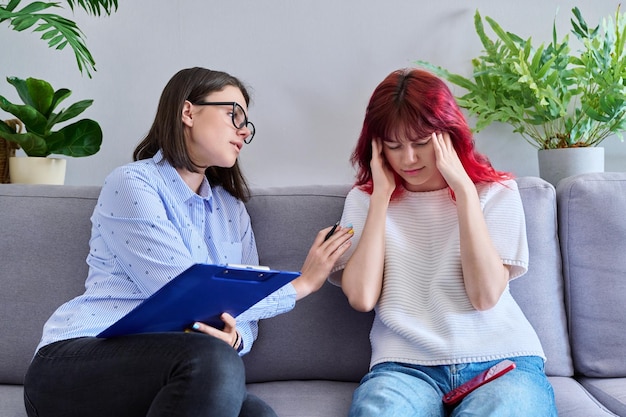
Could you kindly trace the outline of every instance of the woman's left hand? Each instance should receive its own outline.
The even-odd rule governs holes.
[[[487,310],[496,305],[506,287],[509,277],[509,267],[503,266],[501,257],[493,245],[480,203],[477,190],[462,164],[448,134],[449,133],[433,133],[433,139],[437,167],[451,189],[455,193],[459,224],[461,262],[465,287],[469,299],[476,310]]]
[[[452,140],[447,132],[432,132],[432,138],[436,159],[437,167],[447,183],[453,191],[464,185],[471,185],[472,181],[464,168],[452,143]]]
[[[236,328],[236,319],[228,313],[222,313],[220,318],[225,324],[223,331],[201,322],[195,322],[192,330],[213,336],[227,343],[235,348],[238,346],[238,340],[240,343],[240,337]]]

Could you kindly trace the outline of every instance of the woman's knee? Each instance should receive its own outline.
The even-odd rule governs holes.
[[[152,405],[154,409],[164,410],[173,405],[172,399],[176,399],[177,415],[193,415],[236,416],[246,397],[245,372],[243,362],[234,349],[226,343],[207,335],[196,334],[186,339],[181,346],[166,384],[162,387]]]
[[[363,380],[353,395],[353,401],[350,416],[386,416],[399,415],[424,416],[442,416],[444,412],[443,405],[441,401],[441,393],[429,382],[411,375],[400,372],[386,370],[370,372]]]
[[[502,415],[517,416],[539,415],[549,417],[556,417],[556,408],[553,389],[546,376],[539,372],[526,372],[521,368],[509,373],[481,387],[466,397],[452,415],[456,417],[465,416],[498,416]]]
[[[181,368],[188,372],[193,376],[200,378],[205,378],[210,377],[218,380],[225,379],[245,385],[245,370],[243,362],[234,349],[226,343],[220,340],[210,336],[198,334],[191,337],[181,350]]]

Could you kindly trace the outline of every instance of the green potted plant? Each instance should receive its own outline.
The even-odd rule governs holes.
[[[534,46],[531,38],[526,39],[506,31],[493,19],[484,17],[497,38],[491,39],[486,33],[481,15],[476,11],[474,18],[475,29],[484,47],[483,53],[472,60],[473,72],[471,77],[465,77],[424,61],[417,61],[418,65],[465,89],[466,93],[457,97],[460,106],[476,119],[475,132],[479,131],[494,122],[507,123],[539,151],[540,175],[556,185],[559,179],[577,173],[576,168],[568,162],[565,169],[558,168],[550,157],[558,149],[576,153],[583,148],[597,154],[600,162],[589,168],[581,168],[581,172],[604,170],[604,152],[598,145],[609,136],[615,134],[622,138],[621,134],[626,128],[626,19],[618,6],[614,19],[609,16],[594,28],[589,27],[578,8],[572,8],[571,32],[580,43],[576,52],[571,51],[569,34],[559,42],[555,22],[553,26],[551,43]],[[574,156],[580,161],[590,161],[590,156]]]
[[[60,111],[56,110],[60,103],[71,95],[71,91],[64,88],[55,91],[48,82],[33,78],[23,79],[8,76],[7,81],[14,86],[24,104],[15,104],[0,95],[0,108],[16,117],[23,125],[25,132],[19,133],[5,122],[0,121],[0,136],[7,141],[17,144],[31,158],[15,157],[9,158],[9,169],[12,182],[63,183],[65,172],[65,159],[46,158],[54,154],[78,157],[90,156],[99,151],[102,140],[102,131],[98,123],[90,119],[83,119],[66,125],[58,130],[53,130],[55,125],[68,121],[78,116],[92,104],[93,100],[81,100]],[[30,165],[34,163],[56,166],[61,170],[57,175],[45,174],[46,178],[35,180],[21,180],[21,173],[39,171]]]
[[[58,146],[60,134],[45,130],[41,117],[34,114],[35,109],[47,119],[46,125],[51,129],[52,125],[75,116],[91,104],[91,101],[84,101],[73,106],[64,112],[63,116],[53,114],[54,107],[70,94],[69,90],[63,89],[55,93],[44,80],[34,80],[32,84],[40,84],[29,91],[29,80],[21,81],[14,79],[20,85],[15,85],[22,99],[30,108],[13,107],[14,111],[6,110],[12,113],[17,112],[30,120],[30,128],[25,135],[20,136],[22,123],[19,118],[8,120],[0,124],[0,183],[10,182],[9,165],[16,166],[17,160],[12,165],[10,161],[15,154],[16,148],[20,143],[28,155],[46,154],[46,148],[52,153],[60,153],[75,156],[86,156],[90,151],[77,151],[76,147],[64,148]],[[41,40],[46,41],[49,47],[60,51],[68,45],[74,53],[79,72],[87,74],[90,78],[95,70],[95,62],[83,38],[83,34],[75,22],[51,11],[62,7],[59,2],[52,2],[12,0],[4,1],[0,0],[0,24],[7,23],[10,29],[21,32],[33,27],[33,32],[41,34]],[[65,0],[71,9],[80,8],[89,14],[97,16],[104,14],[109,15],[118,8],[118,0]],[[69,137],[76,135],[80,136],[79,130],[85,128],[85,122],[63,131],[64,140],[70,141]],[[44,161],[51,165],[57,162],[64,174],[65,160],[48,158]],[[28,181],[51,183],[51,174],[43,174],[40,180],[32,179]],[[86,141],[91,144],[83,149],[93,149],[94,139]],[[20,166],[33,160],[23,158],[20,162]],[[3,99],[5,106],[16,106]],[[92,122],[88,130],[96,132]],[[11,142],[5,139],[11,135]],[[37,129],[44,129],[43,134]]]

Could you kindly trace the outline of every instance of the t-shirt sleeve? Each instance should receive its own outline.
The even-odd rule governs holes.
[[[339,286],[341,285],[341,274],[351,256],[358,244],[366,219],[369,207],[369,195],[357,188],[353,188],[348,194],[345,199],[344,208],[340,222],[341,226],[346,227],[352,224],[354,234],[351,240],[351,246],[338,260],[333,268],[329,277],[329,281],[333,284]]]
[[[525,217],[522,203],[517,184],[513,179],[502,183],[493,183],[487,186],[481,196],[481,201],[486,222],[493,244],[500,255],[503,263],[511,267],[510,280],[514,279],[526,273],[528,269],[529,253],[527,241]]]

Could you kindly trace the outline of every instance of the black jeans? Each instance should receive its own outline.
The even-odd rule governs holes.
[[[28,417],[113,417],[164,417],[168,416],[185,417],[189,416],[200,417],[275,417],[273,410],[261,400],[246,393],[244,364],[233,348],[219,339],[199,333],[158,333],[106,339],[91,338],[77,338],[54,343],[40,349],[35,355],[25,378],[24,393]]]

